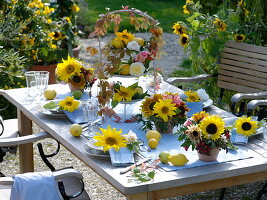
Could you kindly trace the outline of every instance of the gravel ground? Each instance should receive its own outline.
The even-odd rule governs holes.
[[[84,175],[85,186],[87,191],[91,197],[92,200],[125,200],[126,198],[122,195],[109,184],[101,178],[89,168],[75,157],[68,150],[61,146],[60,153],[51,159],[52,164],[58,169],[69,166],[72,166],[80,171]],[[167,54],[157,63],[162,68],[164,73],[167,75],[173,71],[179,69],[178,65],[181,63],[183,57],[185,56],[182,49],[177,44],[176,36],[168,33],[163,35],[166,43],[164,50]],[[257,192],[265,182],[257,182],[255,183],[227,188],[225,195],[225,200],[247,200],[254,199]],[[0,165],[0,171],[8,176],[19,173],[19,163],[18,154],[15,155],[8,153],[4,160]],[[170,198],[167,200],[209,200],[218,199],[220,190],[216,190],[182,196],[183,197]],[[40,171],[49,170],[41,160],[36,148],[36,144],[34,144],[34,149],[35,171]],[[41,142],[45,145],[45,149],[47,153],[51,152],[55,149],[54,145],[57,144],[51,139],[46,139]],[[82,40],[81,43],[84,48],[98,42],[95,40]],[[84,49],[83,49],[80,56],[83,60],[90,61],[95,58],[89,57]],[[107,37],[100,40],[102,43],[111,38]],[[34,133],[40,129],[34,124]],[[140,37],[147,37],[147,34],[141,34]]]

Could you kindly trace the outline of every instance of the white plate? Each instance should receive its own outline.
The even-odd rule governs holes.
[[[212,105],[213,104],[213,100],[211,99],[209,99],[203,102],[203,108],[206,108]]]
[[[89,142],[89,144],[85,144],[82,149],[84,153],[86,153],[88,155],[102,158],[109,159],[110,159],[110,156],[108,151],[106,152],[104,152],[104,151],[97,148],[92,147],[90,144]]]
[[[60,112],[56,113],[57,112],[51,112],[50,110],[43,108],[39,109],[36,110],[39,110],[37,111],[47,116],[57,118],[62,118],[66,117],[65,113]]]

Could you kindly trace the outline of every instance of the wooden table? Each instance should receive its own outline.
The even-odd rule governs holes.
[[[130,200],[141,200],[158,199],[182,195],[221,188],[236,185],[259,181],[263,180],[267,180],[267,145],[259,138],[252,138],[247,147],[255,151],[255,156],[252,158],[217,164],[169,172],[162,171],[158,171],[153,182],[144,183],[138,184],[134,182],[129,183],[126,175],[119,175],[120,168],[113,167],[109,161],[101,159],[96,159],[85,154],[82,150],[83,145],[87,143],[87,139],[83,137],[72,137],[69,133],[69,125],[72,123],[67,119],[57,119],[46,116],[38,112],[34,103],[29,104],[25,103],[25,95],[26,88],[19,89],[7,90],[2,95],[18,108],[19,130],[21,135],[25,135],[32,134],[32,122],[35,123],[63,145],[77,157],[98,174],[115,188],[123,194]],[[28,144],[20,147],[20,160],[21,172],[33,171],[33,157],[32,144]],[[225,113],[225,112],[213,106],[208,107],[208,112]],[[69,90],[68,88],[60,85],[53,85],[59,91]]]

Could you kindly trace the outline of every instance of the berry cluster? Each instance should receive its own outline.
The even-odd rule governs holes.
[[[207,144],[203,141],[200,142],[196,144],[196,149],[200,154],[209,155],[210,155],[210,152],[212,148],[210,148],[208,144]]]

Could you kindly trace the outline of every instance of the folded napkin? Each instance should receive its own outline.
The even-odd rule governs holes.
[[[203,103],[201,102],[186,102],[187,107],[190,109],[187,114],[187,117],[190,117],[194,114],[198,112],[201,112],[203,109]]]
[[[14,183],[11,190],[11,195],[10,200],[60,200],[60,196],[56,182],[52,172],[36,172],[34,173],[27,173],[23,174],[15,175],[14,179]]]
[[[82,108],[83,107],[79,107],[79,109],[75,110],[72,112],[67,111],[63,111],[73,124],[74,123],[81,124],[89,122],[85,120],[84,114]]]
[[[114,148],[112,148],[109,150],[110,158],[111,156],[111,161],[113,166],[127,166],[131,165],[135,163],[134,160],[133,152],[128,149],[129,148],[120,148],[120,150],[116,152]]]
[[[236,133],[236,129],[232,129],[231,132],[231,141],[233,144],[240,145],[246,145],[248,142],[248,137],[240,134]]]

